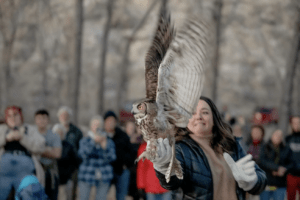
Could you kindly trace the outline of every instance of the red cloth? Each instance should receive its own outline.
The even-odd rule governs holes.
[[[287,176],[287,199],[290,200],[295,200],[296,198],[296,193],[297,191],[300,192],[300,177],[294,176],[290,174],[288,175]]]
[[[146,159],[143,161],[142,159],[138,162],[137,167],[137,188],[140,189],[144,189],[146,193],[160,194],[168,192],[168,190],[166,190],[163,188],[161,186],[155,172],[152,162]],[[141,144],[138,150],[138,156],[142,153],[143,153],[146,148],[146,144],[147,145],[145,142]]]

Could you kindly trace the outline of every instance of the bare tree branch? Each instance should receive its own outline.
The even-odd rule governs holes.
[[[114,0],[108,0],[107,3],[107,13],[108,11],[107,20],[105,26],[103,38],[102,42],[100,59],[100,64],[98,77],[99,82],[98,95],[97,94],[98,100],[98,109],[97,109],[99,114],[102,115],[104,111],[104,90],[105,72],[106,64],[107,44],[108,41],[111,24],[111,22],[113,7]]]
[[[216,102],[217,98],[218,81],[219,73],[219,56],[220,58],[219,52],[221,36],[221,26],[222,8],[223,4],[222,0],[216,0],[215,3],[214,19],[216,28],[216,43],[214,57],[212,62],[213,72],[212,94],[212,100]]]
[[[74,98],[73,108],[74,114],[74,122],[77,123],[78,121],[78,112],[80,93],[80,88],[81,68],[81,61],[82,49],[81,51],[82,45],[82,40],[83,20],[83,0],[76,0],[76,26],[75,45],[75,60],[74,58],[75,64],[74,62],[75,70],[75,79]]]
[[[119,66],[120,70],[120,74],[119,83],[117,89],[117,102],[118,110],[121,108],[123,100],[124,95],[122,94],[126,94],[127,88],[126,89],[126,84],[127,72],[129,64],[129,59],[130,49],[131,45],[134,40],[135,36],[145,23],[149,15],[159,0],[154,0],[144,15],[141,20],[133,30],[130,37],[128,39],[125,48],[122,60]],[[167,2],[167,0],[163,0],[162,4]]]
[[[283,132],[285,134],[287,134],[288,128],[289,117],[291,113],[291,104],[293,88],[293,81],[295,74],[299,56],[300,46],[300,12],[299,7],[297,7],[298,17],[296,24],[295,32],[295,36],[292,45],[291,53],[289,54],[290,56],[288,59],[286,69],[287,71],[282,92],[281,95],[281,102],[280,106],[279,111],[280,116],[279,127]]]
[[[14,0],[10,0],[12,1],[9,1],[9,6],[3,10],[3,6],[7,6],[8,5],[4,5],[7,1],[0,1],[0,5],[1,11],[0,10],[1,20],[1,28],[0,30],[2,33],[4,41],[4,46],[2,58],[1,81],[1,92],[2,92],[0,109],[2,110],[7,106],[7,102],[9,102],[9,93],[12,82],[11,80],[10,63],[12,55],[13,47],[16,35],[18,24],[18,19],[20,14],[23,10],[25,6],[27,1],[20,1],[19,3],[15,4]],[[8,27],[3,24],[5,24],[5,20],[9,20],[9,22],[10,26]],[[6,16],[2,13],[4,12],[8,12],[8,19],[4,19]]]

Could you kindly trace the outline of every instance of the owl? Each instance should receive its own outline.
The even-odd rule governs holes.
[[[144,140],[148,142],[147,149],[139,156],[137,160],[148,158],[151,161],[158,156],[156,147],[158,138],[168,138],[172,149],[171,161],[165,176],[167,182],[170,181],[171,174],[175,174],[179,179],[183,179],[183,173],[180,163],[175,156],[175,146],[176,138],[188,133],[187,126],[188,122],[196,108],[201,95],[204,79],[204,70],[207,51],[208,35],[208,25],[199,19],[187,19],[182,28],[175,34],[174,26],[171,23],[170,16],[165,3],[161,8],[158,24],[154,38],[146,56],[145,63],[146,98],[138,101],[133,104],[132,112],[137,125],[141,130],[143,134]]]

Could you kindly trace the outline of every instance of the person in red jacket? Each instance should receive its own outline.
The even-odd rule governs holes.
[[[146,159],[144,161],[140,160],[137,165],[137,188],[140,190],[144,190],[146,194],[147,200],[167,200],[171,199],[171,192],[161,187],[161,186],[155,172],[152,162]],[[146,148],[147,144],[148,143],[144,142],[140,146],[138,150],[138,156],[142,153],[143,153]]]

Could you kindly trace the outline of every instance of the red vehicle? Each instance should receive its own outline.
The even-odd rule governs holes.
[[[276,108],[270,108],[262,107],[258,109],[257,110],[253,116],[253,123],[256,124],[262,124],[277,123],[279,118],[278,111]]]

